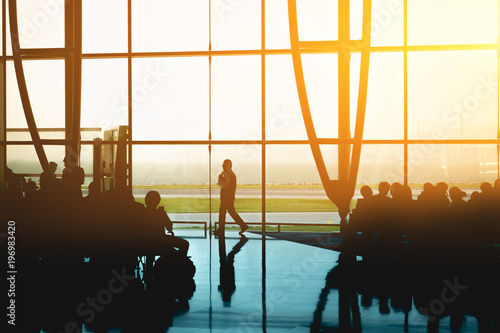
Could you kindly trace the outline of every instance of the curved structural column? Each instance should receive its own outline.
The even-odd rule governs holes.
[[[16,75],[23,108],[32,140],[43,171],[52,174],[40,137],[36,124],[28,92],[23,66],[23,56],[27,55],[31,58],[50,59],[65,59],[65,133],[66,149],[65,156],[71,159],[73,163],[79,164],[80,146],[81,87],[82,43],[82,0],[65,1],[64,5],[65,17],[65,48],[22,49],[20,44],[18,28],[17,0],[9,0],[9,14],[13,56]]]
[[[10,30],[12,45],[14,64],[19,90],[22,103],[29,130],[38,158],[42,167],[43,171],[52,174],[52,171],[50,167],[44,150],[41,142],[39,133],[37,128],[32,109],[29,97],[23,68],[19,36],[18,28],[17,9],[17,0],[9,0],[9,8]]]
[[[299,41],[296,0],[288,0],[288,8],[290,35],[293,62],[296,82],[301,109],[309,142],[318,171],[327,196],[338,206],[341,218],[345,219],[349,210],[349,203],[354,193],[359,166],[363,135],[366,106],[370,53],[371,31],[371,0],[363,0],[363,35],[362,40],[351,40],[346,38],[349,34],[349,19],[345,18],[346,11],[349,15],[349,0],[339,2],[339,19],[339,41],[303,42]],[[339,181],[331,181],[321,151],[314,125],[308,100],[300,52],[305,50],[312,51],[338,53],[339,61],[339,85],[339,115],[345,114],[339,118],[339,127],[348,130],[350,126],[349,109],[349,92],[348,88],[350,76],[349,61],[351,52],[361,52],[361,66],[354,140],[350,138],[340,137],[342,141],[338,147],[353,144],[352,156],[339,153]],[[343,150],[348,152],[350,147]]]

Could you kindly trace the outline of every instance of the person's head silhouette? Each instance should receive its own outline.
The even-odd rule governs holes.
[[[451,187],[449,191],[450,195],[451,198],[453,202],[463,200],[463,196],[464,198],[466,195],[466,193],[458,188],[459,187]]]
[[[54,173],[56,172],[58,165],[56,162],[51,161],[49,164],[52,171]]]
[[[160,196],[159,192],[155,191],[150,191],[146,194],[145,199],[145,203],[147,208],[149,208],[156,209],[159,204],[161,200],[161,196]]]
[[[448,189],[448,185],[444,182],[440,182],[436,184],[436,189],[439,194],[444,194],[445,196]]]
[[[379,185],[378,190],[380,195],[387,196],[387,195],[389,192],[391,186],[390,185],[388,182],[380,182]]]
[[[88,189],[88,195],[91,196],[95,196],[100,194],[100,186],[98,182],[94,181],[93,181],[89,184]]]
[[[224,159],[223,166],[222,164],[224,171],[230,171],[232,167],[232,161],[228,159],[226,159],[225,161]]]
[[[373,192],[371,188],[369,186],[365,185],[360,189],[360,192],[362,196],[364,199],[371,198],[373,196]]]
[[[481,182],[480,188],[482,193],[488,193],[493,189],[492,185],[488,182],[483,182],[482,184]]]

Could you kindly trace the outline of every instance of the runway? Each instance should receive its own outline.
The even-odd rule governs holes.
[[[265,191],[267,198],[282,198],[305,199],[328,199],[324,190],[307,188],[301,189],[278,189],[272,188]],[[158,189],[157,190],[163,198],[174,197],[187,197],[204,198],[209,196],[209,189]],[[262,198],[262,189],[241,189],[237,188],[236,193],[236,198]],[[133,189],[133,193],[134,197],[144,197],[150,189]],[[412,197],[416,200],[418,196],[423,190],[420,188],[414,188],[412,191]],[[473,191],[480,191],[480,188],[468,188],[464,189],[468,199]],[[211,190],[212,198],[219,198],[220,190],[219,188]],[[356,188],[353,199],[361,198],[360,189]],[[377,188],[372,188],[374,194],[378,193]]]
[[[292,212],[274,213],[266,213],[266,223],[312,223],[337,224],[341,222],[337,212]],[[281,199],[328,199],[323,189],[313,189],[309,188],[299,189],[266,189],[266,198]],[[163,198],[175,198],[179,197],[188,198],[209,198],[209,189],[156,189]],[[174,221],[210,221],[209,213],[169,213],[170,218]],[[262,189],[237,189],[236,194],[236,198],[262,198]],[[262,213],[258,212],[256,213],[239,213],[245,222],[262,223]],[[137,198],[144,198],[146,193],[152,189],[133,189],[133,195]],[[220,189],[216,188],[211,191],[213,199],[219,199]],[[422,192],[422,188],[412,189],[413,199],[417,199],[418,195]],[[479,191],[479,188],[469,188],[465,190],[468,199],[473,191]],[[212,212],[212,223],[218,220],[218,212]],[[353,199],[361,198],[359,187],[355,192]],[[233,222],[229,215],[227,215],[227,222]],[[83,189],[83,195],[87,196],[87,190]],[[374,194],[378,193],[377,188],[373,189]]]

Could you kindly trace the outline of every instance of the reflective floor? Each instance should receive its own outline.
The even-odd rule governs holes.
[[[339,311],[339,289],[330,289],[326,284],[327,275],[337,264],[338,252],[269,237],[263,237],[247,232],[248,240],[234,256],[234,280],[236,287],[229,300],[224,302],[221,287],[219,242],[218,238],[204,239],[188,238],[190,242],[190,254],[197,270],[195,276],[196,290],[190,302],[190,310],[184,314],[175,316],[169,332],[308,332],[312,331],[337,332],[341,323]],[[391,306],[391,299],[384,302],[373,296],[370,305],[362,306],[362,295],[358,295],[361,332],[404,332],[405,314],[401,308]],[[408,314],[408,332],[427,332],[428,317],[419,313],[412,301]],[[227,255],[242,240],[236,232],[226,231],[225,245]],[[478,323],[475,317],[466,315],[459,332],[478,332]],[[440,320],[439,332],[452,332],[449,322],[450,316]],[[191,230],[190,237],[196,234]],[[223,272],[223,284],[226,283]]]
[[[189,255],[196,268],[194,279],[196,288],[193,294],[192,284],[183,285],[181,281],[193,282],[189,274],[179,280],[179,272],[191,265],[177,266],[167,263],[158,284],[149,284],[144,292],[142,284],[127,278],[115,262],[110,274],[110,266],[77,266],[73,272],[69,267],[57,272],[57,267],[49,273],[50,277],[33,287],[31,315],[35,327],[43,327],[42,333],[50,331],[47,327],[66,327],[66,332],[78,332],[70,321],[90,323],[83,325],[83,332],[314,332],[404,332],[406,327],[409,332],[495,332],[493,317],[498,320],[498,272],[481,271],[444,277],[420,272],[391,273],[382,277],[378,265],[364,270],[353,269],[342,260],[339,265],[339,252],[327,249],[248,232],[241,238],[236,231],[226,231],[226,238],[203,237],[203,230],[177,230],[176,235],[184,238],[190,242]],[[450,313],[454,313],[454,323],[450,324]],[[161,261],[157,261],[155,268],[161,268]],[[89,295],[94,297],[94,305],[90,301]],[[52,267],[44,265],[44,272]],[[122,272],[122,278],[118,278],[117,272]],[[24,320],[20,312],[18,320]],[[21,288],[30,288],[28,283]],[[478,322],[483,323],[481,331]]]

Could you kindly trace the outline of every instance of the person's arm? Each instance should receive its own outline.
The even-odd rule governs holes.
[[[230,181],[230,177],[228,173],[226,171],[222,171],[218,178],[218,185],[224,188],[228,185]]]
[[[83,169],[84,168],[79,167],[79,182],[80,184],[84,184],[85,177],[85,173]]]
[[[173,236],[174,236],[173,227],[173,225],[169,217],[165,211],[163,206],[161,206],[157,208],[160,211],[164,214],[163,223],[169,233]]]

